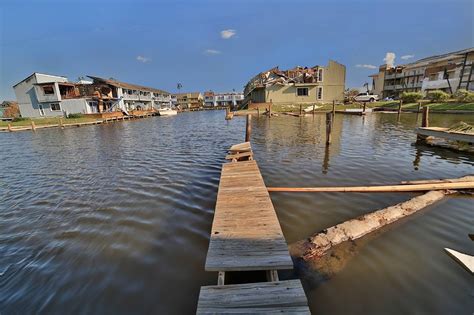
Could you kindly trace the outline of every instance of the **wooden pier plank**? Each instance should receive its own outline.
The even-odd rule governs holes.
[[[474,143],[474,134],[463,133],[459,132],[450,132],[448,128],[434,127],[420,127],[416,128],[415,132],[420,135],[436,137],[443,138],[447,140],[455,141],[459,141],[471,143]]]
[[[207,286],[201,288],[197,310],[197,314],[280,314],[310,314],[305,293],[299,280],[288,280],[284,281],[254,283],[220,286]]]
[[[205,269],[211,271],[275,270],[286,269],[293,269],[293,264],[281,228],[266,187],[256,162],[252,160],[234,163],[228,163],[223,165],[209,247]]]

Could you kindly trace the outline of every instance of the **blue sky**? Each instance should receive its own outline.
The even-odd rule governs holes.
[[[66,76],[71,80],[87,75],[98,75],[175,92],[177,82],[183,83],[183,91],[202,91],[210,89],[220,91],[242,90],[248,79],[259,72],[278,65],[283,69],[299,65],[306,66],[325,65],[330,58],[347,66],[346,87],[359,87],[369,80],[367,76],[377,70],[370,67],[379,66],[388,51],[396,54],[395,64],[408,62],[424,57],[474,46],[473,31],[474,0],[428,1],[259,1],[161,1],[17,1],[3,0],[0,4],[0,100],[15,99],[11,86],[35,71]],[[415,56],[402,61],[401,56]]]

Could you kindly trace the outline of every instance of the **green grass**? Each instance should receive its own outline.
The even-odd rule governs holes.
[[[59,124],[59,118],[36,118],[34,119],[27,119],[19,121],[14,122],[4,121],[0,121],[0,127],[7,127],[9,123],[14,127],[31,126],[31,121],[34,121],[35,125],[44,125]],[[64,124],[73,123],[80,123],[96,121],[98,119],[94,118],[90,118],[85,117],[81,118],[63,118],[62,120]]]
[[[437,111],[445,111],[449,110],[454,111],[458,110],[461,111],[474,111],[474,103],[460,103],[455,101],[451,101],[436,103],[431,103],[423,101],[421,106],[429,106],[430,110]],[[399,103],[398,101],[394,102],[386,102],[382,105],[381,102],[372,103],[375,105],[373,107],[382,107],[392,109],[398,109]],[[418,107],[418,103],[410,103],[402,105],[402,109],[411,110],[416,110]]]

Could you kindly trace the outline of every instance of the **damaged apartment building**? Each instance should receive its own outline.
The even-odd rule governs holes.
[[[86,114],[91,114],[115,111],[122,111],[126,113],[131,110],[150,110],[164,106],[169,106],[171,102],[171,94],[165,91],[122,82],[116,80],[90,76],[91,81],[83,80],[76,82],[69,82],[66,77],[39,73],[34,73],[13,86],[19,106],[22,117],[38,118],[43,117],[54,117],[77,113]]]
[[[277,66],[271,69],[260,73],[251,79],[246,85],[244,91],[244,103],[253,102],[259,103],[270,102],[281,105],[294,104],[303,104],[326,103],[334,101],[343,101],[344,97],[346,68],[341,64],[330,60],[327,66],[301,67],[300,66],[287,70],[280,70]]]
[[[384,64],[379,67],[379,72],[370,76],[372,79],[372,93],[384,97],[399,97],[402,92],[420,92],[424,93],[434,90],[441,90],[450,94],[454,93],[459,89],[474,90],[474,76],[473,72],[474,58],[474,48],[470,48],[462,50],[424,58],[414,62],[402,65]]]

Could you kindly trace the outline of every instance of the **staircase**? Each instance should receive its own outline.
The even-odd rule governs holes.
[[[464,59],[459,79],[458,90],[460,89],[464,89],[469,90],[469,87],[473,78],[473,66],[474,66],[472,61],[467,61],[468,54],[466,53],[464,57]]]

